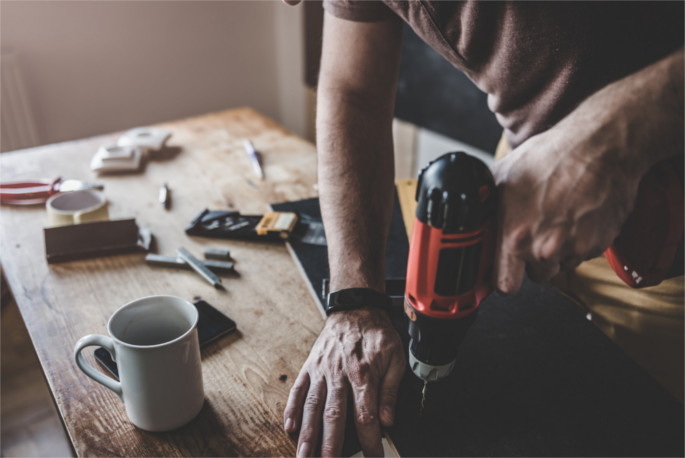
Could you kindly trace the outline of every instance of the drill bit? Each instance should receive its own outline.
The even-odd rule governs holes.
[[[421,403],[419,413],[419,417],[422,417],[425,405],[427,387],[429,382],[425,381],[424,382],[423,388],[421,393],[422,395]]]

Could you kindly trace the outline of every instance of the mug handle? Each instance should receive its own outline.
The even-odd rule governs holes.
[[[85,360],[81,353],[83,349],[89,346],[100,346],[105,348],[115,361],[115,352],[113,342],[110,338],[102,335],[88,335],[81,338],[76,344],[74,350],[74,356],[77,366],[89,377],[113,391],[122,399],[122,393],[121,383],[110,378],[95,369],[89,364]]]

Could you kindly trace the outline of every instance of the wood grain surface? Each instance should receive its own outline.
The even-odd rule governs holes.
[[[316,163],[315,147],[251,109],[241,108],[158,125],[173,132],[166,150],[150,157],[141,173],[95,176],[89,169],[90,159],[100,144],[116,141],[120,133],[4,154],[0,158],[0,180],[61,176],[104,183],[111,219],[134,217],[139,225],[150,229],[155,239],[154,252],[171,256],[182,245],[200,258],[206,247],[229,248],[240,275],[222,277],[227,291],[216,290],[191,271],[146,266],[143,253],[47,265],[42,232],[48,220],[44,206],[0,206],[0,260],[38,355],[44,372],[77,455],[175,456],[244,455],[274,456],[295,454],[295,441],[282,430],[282,413],[290,388],[324,322],[284,244],[231,241],[186,236],[183,229],[201,209],[236,209],[249,214],[267,212],[269,203],[315,197]],[[184,428],[166,433],[147,433],[129,423],[123,404],[115,394],[82,374],[73,361],[73,346],[81,336],[92,333],[106,334],[106,321],[117,308],[133,299],[156,294],[171,294],[191,300],[199,296],[238,322],[238,332],[202,349],[206,403],[200,415]],[[266,180],[257,180],[241,144],[248,136],[262,155]],[[166,212],[157,200],[159,188],[167,182],[172,194],[172,208]],[[87,350],[89,363],[97,366]]]
[[[411,236],[417,207],[417,201],[415,200],[416,190],[418,183],[418,179],[398,179],[396,182],[396,187],[398,198],[402,212],[403,220],[407,235],[408,240],[411,240]]]

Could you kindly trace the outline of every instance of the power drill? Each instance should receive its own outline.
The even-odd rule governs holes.
[[[463,152],[446,153],[428,164],[420,173],[416,192],[417,208],[409,249],[404,310],[409,319],[409,362],[413,373],[424,381],[424,400],[427,383],[443,379],[451,373],[455,363],[458,347],[475,318],[475,311],[492,289],[491,284],[497,203],[496,187],[492,174],[486,165],[478,159]]]
[[[409,361],[412,372],[424,381],[424,398],[426,384],[447,377],[453,369],[459,344],[475,318],[475,312],[484,298],[490,293],[495,236],[496,186],[488,167],[478,159],[461,152],[446,154],[428,164],[420,173],[416,192],[417,208],[410,244],[407,271],[404,310],[409,319]],[[633,211],[613,244],[606,250],[605,255],[616,274],[630,286],[635,288],[656,285],[666,278],[682,274],[684,217],[683,212],[683,182],[676,172],[683,169],[683,156],[679,155],[656,165],[642,180]]]

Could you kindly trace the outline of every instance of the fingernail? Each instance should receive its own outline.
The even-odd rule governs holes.
[[[291,418],[287,418],[287,419],[285,423],[285,430],[288,432],[292,432],[292,426],[293,422]]]
[[[297,454],[298,457],[305,457],[309,456],[309,447],[310,449],[309,443],[305,442],[300,445]]]

